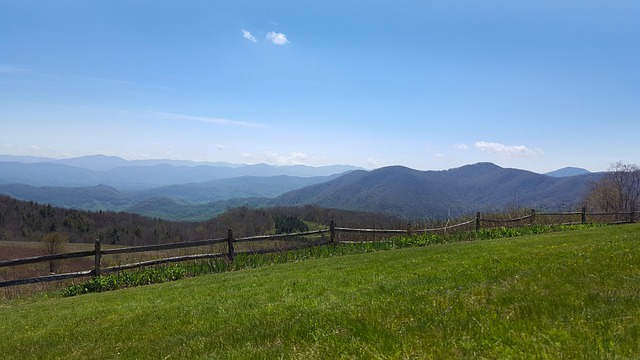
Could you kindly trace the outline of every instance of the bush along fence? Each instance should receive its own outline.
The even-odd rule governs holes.
[[[78,258],[94,257],[94,269],[81,271],[12,280],[0,281],[0,288],[19,285],[65,280],[89,276],[98,277],[105,274],[131,269],[168,263],[215,258],[227,258],[232,263],[238,254],[248,255],[263,254],[297,250],[305,248],[342,243],[358,243],[371,242],[371,240],[363,240],[362,234],[367,234],[375,241],[376,234],[396,236],[472,230],[475,223],[475,232],[485,228],[515,224],[522,225],[524,221],[531,225],[539,221],[546,224],[585,224],[592,218],[609,219],[601,222],[613,224],[634,223],[636,219],[635,211],[614,213],[589,213],[583,208],[581,212],[537,213],[533,209],[529,215],[513,218],[484,218],[479,211],[474,219],[451,225],[426,229],[413,229],[410,223],[406,229],[362,229],[337,227],[332,219],[328,229],[286,234],[268,235],[234,238],[232,229],[228,229],[227,237],[222,238],[164,244],[103,249],[100,240],[95,241],[94,250],[5,260],[0,260],[0,268]],[[108,267],[103,266],[102,256],[200,247],[222,245],[226,247],[226,251],[194,254],[168,257]],[[270,241],[281,240],[290,242],[288,246],[236,251],[236,247],[242,243]],[[542,218],[562,218],[563,222],[543,221]],[[351,236],[337,236],[341,234],[360,234],[353,241]],[[298,241],[310,237],[311,241]],[[483,227],[483,223],[491,225]],[[579,216],[580,221],[576,221]]]

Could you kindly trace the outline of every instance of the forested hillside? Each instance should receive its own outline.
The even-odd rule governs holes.
[[[198,182],[203,172],[215,177],[230,172],[240,173],[241,168],[226,168],[216,172],[212,166],[183,166],[163,165],[118,167],[101,171],[100,174],[122,172],[119,178],[124,179],[128,173],[131,181],[144,183],[165,177],[188,182],[140,190],[125,190],[104,184],[77,187],[39,186],[24,184],[1,184],[9,179],[11,172],[3,173],[0,180],[0,193],[19,199],[68,208],[96,211],[121,211],[168,220],[187,221],[205,221],[223,213],[228,209],[244,206],[259,208],[267,207],[312,205],[329,208],[385,214],[411,221],[440,220],[472,214],[478,211],[498,211],[507,208],[527,207],[545,211],[575,210],[583,205],[584,195],[588,188],[602,177],[604,173],[593,173],[571,176],[554,177],[517,169],[503,168],[491,163],[479,163],[441,171],[422,171],[400,166],[391,166],[369,171],[359,170],[328,176],[303,177],[299,176],[246,176]],[[61,164],[14,164],[26,175],[36,177],[41,181],[56,182],[57,173],[49,171],[52,165],[72,169],[71,175],[81,171],[94,171]],[[284,169],[256,165],[244,167],[242,171],[260,171],[264,174]],[[313,169],[290,167],[285,170],[303,172]]]
[[[339,175],[309,177],[287,176],[283,175],[262,177],[248,176],[226,179],[221,179],[198,183],[177,184],[163,187],[136,191],[126,191],[102,184],[93,186],[73,187],[43,186],[38,187],[25,184],[0,184],[0,193],[18,199],[43,203],[66,208],[96,211],[123,211],[170,220],[185,221],[203,221],[222,213],[227,209],[244,205],[255,207],[265,205],[270,199],[289,191],[333,179]]]
[[[196,222],[175,222],[128,213],[101,211],[93,212],[59,208],[46,204],[16,200],[7,196],[0,196],[0,241],[39,241],[46,234],[54,231],[66,234],[70,242],[90,243],[99,238],[104,244],[137,245],[187,241],[226,236],[227,228],[232,228],[237,237],[276,233],[276,219],[286,218],[285,226],[290,227],[292,222],[299,224],[295,219],[303,220],[311,223],[328,226],[331,219],[335,219],[341,226],[360,227],[387,227],[392,228],[404,224],[399,218],[371,213],[320,208],[315,206],[293,207],[281,207],[265,209],[254,209],[246,207],[233,208],[208,221]],[[301,225],[291,227],[299,230]]]
[[[421,171],[399,166],[387,167],[369,171],[354,171],[333,180],[292,191],[282,195],[270,202],[271,205],[284,206],[298,206],[308,204],[314,204],[318,206],[385,213],[411,220],[434,219],[443,219],[483,211],[494,211],[512,207],[527,207],[555,211],[580,207],[587,187],[598,180],[603,174],[590,174],[559,178],[516,169],[503,168],[491,163],[478,163],[448,170],[438,171]]]

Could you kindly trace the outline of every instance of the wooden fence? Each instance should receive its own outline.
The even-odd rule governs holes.
[[[185,242],[154,245],[137,246],[109,249],[102,249],[100,240],[95,241],[94,250],[7,260],[0,260],[0,268],[51,261],[77,258],[94,257],[94,268],[89,270],[4,281],[0,281],[0,288],[18,285],[64,280],[90,276],[96,277],[108,273],[148,266],[167,263],[201,259],[220,258],[226,257],[229,261],[234,261],[237,254],[253,255],[295,250],[310,247],[341,243],[352,243],[364,241],[339,240],[337,234],[342,233],[352,233],[404,235],[423,234],[431,232],[444,232],[464,230],[480,230],[483,223],[489,223],[494,227],[498,224],[520,223],[526,221],[530,224],[536,223],[541,218],[560,217],[564,218],[580,216],[580,221],[564,222],[570,224],[587,223],[588,218],[595,217],[615,217],[616,221],[609,221],[609,223],[635,223],[635,212],[605,213],[589,213],[583,208],[581,212],[537,213],[533,209],[529,215],[516,218],[493,219],[483,218],[479,211],[474,219],[455,224],[436,228],[420,229],[413,229],[410,224],[404,229],[360,229],[336,227],[335,222],[331,220],[329,229],[287,234],[268,235],[234,238],[233,231],[229,229],[226,238],[209,239]],[[109,267],[102,267],[102,256],[110,255],[201,247],[226,243],[226,252],[207,253],[169,257]],[[236,253],[235,245],[243,242],[298,238],[310,236],[319,237],[320,241],[313,241],[297,246],[282,248],[271,248],[256,250],[243,251]],[[621,216],[626,219],[619,220]],[[329,234],[329,240],[325,239]]]

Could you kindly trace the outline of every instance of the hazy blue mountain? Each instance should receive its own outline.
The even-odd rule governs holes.
[[[88,210],[111,210],[116,211],[123,210],[142,199],[134,194],[120,191],[112,187],[104,185],[99,185],[88,187],[54,187],[50,186],[36,187],[31,185],[19,184],[5,184],[0,186],[0,194],[8,195],[19,200],[32,201],[42,204],[50,204],[58,207]]]
[[[0,161],[0,192],[20,199],[66,207],[94,210],[124,210],[176,220],[195,219],[214,215],[236,205],[295,206],[311,204],[325,207],[381,213],[412,219],[439,219],[473,213],[477,211],[501,210],[507,207],[525,207],[554,211],[578,207],[582,196],[589,183],[601,178],[601,172],[569,176],[573,170],[562,171],[551,176],[515,169],[502,168],[492,163],[480,163],[442,171],[420,171],[400,166],[387,167],[369,171],[341,165],[316,168],[304,166],[291,166],[279,167],[262,164],[253,165],[211,164],[188,162],[164,162],[160,160],[129,161],[116,157],[92,156],[61,161],[48,159],[38,162],[34,158],[0,157],[12,161]]]
[[[102,183],[105,184],[117,182],[111,175],[87,169],[60,164],[52,163],[32,163],[10,162],[0,162],[0,184],[25,184],[35,186],[65,186],[69,187],[84,186],[94,186]]]
[[[233,206],[264,204],[268,200],[288,191],[330,180],[338,175],[328,177],[299,177],[285,176],[263,177],[244,177],[216,180],[204,183],[182,184],[137,191],[121,191],[106,185],[100,185],[85,187],[59,187],[45,186],[39,187],[23,184],[0,184],[0,193],[20,200],[33,201],[43,204],[49,204],[60,207],[88,210],[96,210],[126,211],[151,216],[156,216],[174,220],[199,220],[216,215]],[[259,200],[244,200],[242,199],[261,199]]]
[[[126,160],[122,158],[114,156],[107,156],[98,154],[74,158],[53,160],[55,159],[50,159],[38,162],[49,162],[67,165],[99,171],[108,171],[118,167],[141,166],[146,167],[160,165],[185,166],[204,166],[225,167],[234,168],[247,166],[242,164],[235,164],[223,162],[198,162],[183,160],[150,159],[146,160]]]
[[[540,210],[552,210],[565,209],[578,206],[584,191],[589,183],[596,180],[600,174],[591,174],[561,178],[555,178],[523,170],[502,168],[490,163],[480,163],[442,171],[420,171],[398,166],[382,168],[371,171],[355,171],[344,175],[334,180],[310,186],[283,194],[270,202],[272,206],[296,206],[309,204],[351,210],[381,212],[411,219],[439,219],[473,213],[477,211],[500,210],[510,206],[531,207]]]
[[[568,177],[580,175],[590,174],[591,172],[588,170],[582,168],[572,167],[566,167],[550,172],[549,172],[544,175],[555,177]]]
[[[246,176],[216,180],[200,183],[194,183],[173,185],[135,192],[137,196],[144,198],[158,196],[184,201],[197,204],[231,199],[236,198],[273,198],[291,190],[298,189],[310,185],[327,181],[337,177],[339,175],[314,177],[308,177],[288,176],[283,175],[279,176],[267,176],[263,177],[251,176]]]
[[[90,156],[86,156],[75,158],[63,159],[48,161],[48,162],[82,168],[97,171],[106,171],[118,167],[130,165],[128,161],[119,157],[100,155],[92,155]]]
[[[56,161],[56,159],[43,157],[26,156],[6,155],[1,155],[0,153],[0,161],[5,162],[12,162],[27,163],[50,162]]]
[[[131,191],[178,184],[207,182],[214,180],[246,176],[264,177],[269,176],[289,176],[306,177],[329,176],[357,169],[356,167],[339,165],[319,167],[299,166],[273,166],[264,164],[250,165],[222,163],[201,163],[185,161],[157,160],[143,160],[129,161],[116,157],[97,155],[70,159],[58,160],[43,158],[3,156],[10,161],[0,161],[0,184],[12,184],[17,183],[38,186],[75,187],[94,186],[104,184],[118,189]]]
[[[267,198],[237,198],[210,202],[199,204],[190,204],[177,200],[164,197],[155,197],[146,199],[125,209],[128,212],[150,217],[159,218],[176,221],[201,221],[210,219],[231,209],[243,206],[252,207],[260,207],[265,205],[271,199]]]

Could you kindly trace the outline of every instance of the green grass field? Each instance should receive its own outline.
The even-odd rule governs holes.
[[[10,300],[0,304],[0,354],[5,358],[126,359],[245,358],[270,359],[395,358],[640,358],[640,225],[624,225],[502,239],[408,248],[298,262],[197,277],[161,284],[66,298],[59,297]]]

